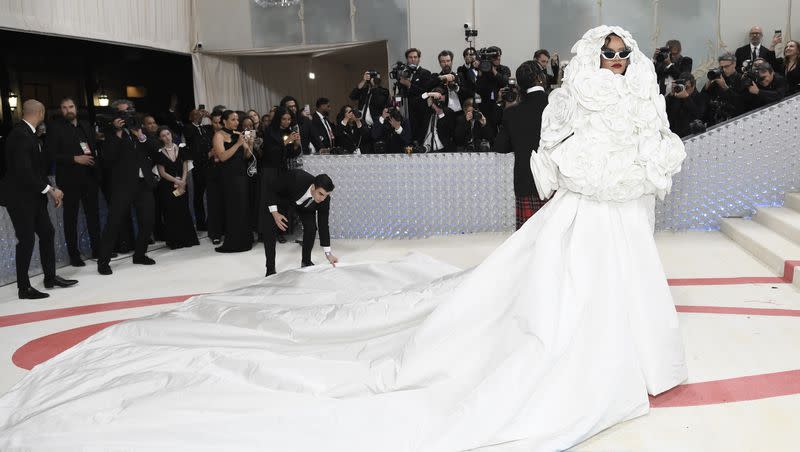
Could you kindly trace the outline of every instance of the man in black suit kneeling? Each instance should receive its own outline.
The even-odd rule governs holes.
[[[276,236],[276,228],[282,231],[287,231],[288,219],[277,210],[281,202],[294,205],[302,223],[304,232],[303,237],[301,267],[313,266],[311,255],[317,230],[319,228],[320,242],[327,259],[334,266],[339,260],[331,253],[329,225],[330,194],[334,189],[334,185],[330,177],[325,174],[314,176],[302,170],[293,169],[284,172],[267,171],[262,179],[263,195],[269,215],[261,222],[262,226],[266,259],[266,277],[275,274]]]

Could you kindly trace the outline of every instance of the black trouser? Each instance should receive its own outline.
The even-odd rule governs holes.
[[[93,179],[88,178],[77,185],[61,186],[64,193],[63,202],[64,211],[63,215],[65,239],[70,258],[80,258],[80,251],[78,245],[78,233],[77,229],[79,208],[82,203],[92,250],[92,256],[96,258],[99,254],[100,242],[99,201],[99,191],[97,182]]]
[[[117,238],[114,247],[114,251],[121,253],[129,252],[132,247],[133,239],[133,229],[132,218],[129,212],[118,229]],[[101,186],[101,190],[105,198],[107,207],[106,218],[106,229],[111,210],[111,206],[113,202],[113,189],[111,185],[112,175],[111,170],[104,170],[103,176],[104,180]]]
[[[224,230],[225,212],[223,198],[223,190],[221,184],[221,179],[218,168],[209,168],[206,181],[207,205],[207,218],[208,236],[212,239],[220,239],[224,234]]]
[[[138,227],[138,232],[135,244],[134,258],[145,256],[153,228],[154,214],[154,206],[153,189],[140,179],[136,187],[112,190],[112,202],[102,239],[101,252],[97,264],[106,264],[110,261],[110,257],[120,228],[125,226],[124,222],[130,217],[131,207],[135,208]]]
[[[164,213],[164,209],[156,188],[152,190],[153,208],[153,225],[151,230],[153,238],[159,241],[165,241],[164,232],[165,228]]]
[[[17,241],[15,258],[16,262],[17,282],[18,289],[22,290],[31,287],[28,272],[35,242],[35,236],[39,237],[40,260],[44,274],[45,280],[52,280],[55,276],[54,230],[47,209],[47,195],[42,195],[33,202],[15,205],[9,205],[7,209],[14,228]]]
[[[316,216],[316,210],[311,210],[300,207],[296,207],[296,211],[300,218],[303,225],[302,259],[300,263],[311,263],[311,253],[313,249],[317,231]],[[279,230],[271,214],[267,214],[263,224],[264,245],[267,271],[271,272],[275,272],[276,242],[276,235]]]
[[[193,187],[193,204],[196,228],[199,230],[203,230],[207,229],[207,222],[205,204],[205,196],[207,188],[207,182],[206,167],[202,166],[195,166],[192,171]]]

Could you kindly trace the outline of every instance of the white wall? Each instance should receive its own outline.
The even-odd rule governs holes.
[[[463,24],[467,22],[477,27],[479,34],[475,44],[477,48],[496,45],[503,50],[503,64],[509,66],[513,73],[522,62],[532,58],[533,52],[539,48],[539,0],[409,0],[409,46],[419,48],[422,52],[422,66],[435,72],[439,70],[437,56],[440,51],[446,49],[454,51],[456,64],[463,64],[462,52],[465,47]]]
[[[253,47],[253,40],[250,13],[250,1],[236,0],[194,0],[197,12],[197,31],[198,41],[203,43],[203,50],[249,49]]]
[[[72,37],[188,53],[191,47],[191,0],[24,0],[0,0],[0,28]]]

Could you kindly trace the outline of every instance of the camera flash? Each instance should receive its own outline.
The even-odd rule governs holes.
[[[314,80],[315,78],[316,77],[314,72],[309,72],[308,75],[309,79]]]

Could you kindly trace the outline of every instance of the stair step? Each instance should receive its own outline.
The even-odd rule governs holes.
[[[757,213],[752,219],[760,224],[767,227],[794,242],[800,245],[800,212],[789,208],[781,207],[757,207]]]
[[[800,193],[785,193],[784,202],[784,207],[787,207],[796,211],[800,211]]]
[[[763,262],[778,275],[787,277],[792,275],[784,275],[785,262],[800,260],[800,246],[780,234],[757,222],[744,219],[726,218],[720,222],[721,231],[757,258]]]

